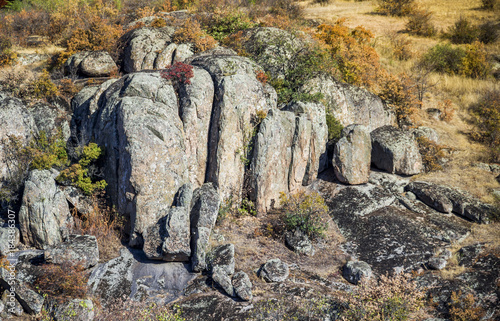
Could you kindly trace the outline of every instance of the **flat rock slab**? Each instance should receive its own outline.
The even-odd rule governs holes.
[[[118,298],[125,296],[138,301],[154,302],[160,304],[165,304],[172,301],[182,295],[187,284],[197,276],[196,274],[189,272],[188,264],[176,262],[171,262],[159,263],[158,261],[148,260],[142,251],[128,248],[122,248],[120,257],[113,259],[106,263],[98,265],[93,271],[89,279],[88,285],[91,293],[98,295],[106,302]]]
[[[471,224],[453,216],[446,216],[431,210],[425,214],[413,212],[396,203],[390,202],[394,197],[390,192],[374,186],[367,185],[362,187],[345,187],[333,195],[324,195],[330,210],[330,214],[347,241],[345,245],[346,251],[359,260],[366,261],[377,275],[395,270],[409,270],[417,268],[426,263],[432,257],[436,250],[441,249],[450,244],[451,241],[459,240],[468,235]],[[320,190],[326,191],[332,190],[323,186]],[[324,181],[322,184],[333,184]]]

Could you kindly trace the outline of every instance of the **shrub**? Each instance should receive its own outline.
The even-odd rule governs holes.
[[[476,78],[485,78],[488,74],[491,68],[487,58],[487,54],[484,46],[481,42],[477,41],[472,44],[466,46],[465,56],[462,59],[461,64],[462,64],[460,72],[463,76],[467,77]]]
[[[487,144],[491,149],[491,156],[493,161],[500,162],[500,92],[497,88],[496,90],[487,91],[483,93],[477,103],[470,107],[472,115],[476,125],[476,129],[472,133],[472,137],[479,141]]]
[[[255,27],[257,25],[251,22],[249,17],[245,14],[240,12],[231,13],[225,14],[221,13],[213,15],[205,24],[207,32],[217,41],[221,41],[230,34],[239,31]]]
[[[88,273],[80,264],[73,264],[68,261],[60,265],[48,264],[40,266],[35,273],[36,280],[35,283],[36,288],[41,292],[61,301],[71,298],[82,298],[86,296]]]
[[[454,290],[451,296],[450,308],[449,312],[451,321],[478,321],[483,319],[481,318],[485,315],[485,311],[479,306],[476,305],[474,296],[469,292],[465,297],[460,290],[457,294]]]
[[[343,298],[348,307],[342,314],[342,320],[357,321],[409,320],[411,315],[417,312],[423,307],[424,303],[425,292],[418,289],[416,282],[412,281],[408,274],[398,274],[392,277],[382,275],[378,281],[373,279],[362,281],[360,286],[352,293]]]
[[[379,94],[380,98],[384,100],[395,112],[397,117],[398,123],[402,126],[411,125],[414,121],[413,116],[416,110],[420,108],[422,103],[418,98],[418,89],[414,80],[404,73],[398,76],[391,75],[386,78],[383,82],[382,88]]]
[[[167,24],[165,20],[160,18],[155,19],[151,24],[151,27],[157,28],[161,28],[166,26]]]
[[[346,82],[362,86],[370,87],[375,84],[382,73],[379,61],[379,57],[374,48],[369,43],[373,38],[373,34],[369,31],[360,26],[350,30],[345,24],[345,19],[339,19],[333,25],[323,24],[317,27],[315,37],[325,44],[325,47],[329,52],[334,62],[333,66],[337,68],[341,78]]]
[[[300,192],[289,196],[281,192],[280,199],[281,205],[283,208],[283,220],[287,230],[292,231],[299,230],[312,239],[322,238],[328,226],[326,219],[328,209],[323,198],[318,193],[306,194],[304,192]]]
[[[154,303],[140,302],[132,300],[127,297],[122,298],[116,298],[105,306],[97,310],[95,320],[98,321],[115,321],[128,320],[151,321],[186,321],[186,319],[182,317],[182,310],[177,306],[172,306],[158,305]]]
[[[239,215],[244,216],[248,215],[255,216],[257,215],[255,204],[251,201],[245,198],[242,201],[240,206],[237,211]]]
[[[394,35],[390,37],[391,42],[393,49],[393,54],[397,60],[406,60],[410,59],[413,55],[413,52],[411,48],[411,44],[412,44],[409,38],[405,36],[394,34]]]
[[[496,6],[497,2],[497,0],[482,0],[482,6],[481,8],[485,10],[494,10]]]
[[[33,93],[33,96],[39,99],[45,98],[49,98],[55,96],[59,93],[58,91],[58,87],[54,84],[50,78],[50,73],[45,69],[40,76],[31,84]]]
[[[328,129],[328,138],[329,144],[336,143],[340,138],[343,127],[339,121],[335,118],[335,116],[328,112],[327,114],[326,112],[326,121]]]
[[[469,44],[473,42],[479,38],[480,32],[479,28],[471,24],[470,21],[463,17],[460,17],[455,23],[455,24],[448,29],[448,36],[453,43],[458,44]]]
[[[432,12],[425,10],[419,9],[421,10],[414,10],[408,15],[409,17],[408,21],[406,25],[406,29],[409,33],[420,36],[430,37],[435,35],[437,31],[431,22]]]
[[[303,17],[303,11],[300,5],[296,4],[294,0],[267,0],[263,1],[262,5],[269,7],[269,12],[274,15],[286,17],[292,19],[299,19]]]
[[[191,43],[195,52],[200,52],[208,50],[213,48],[216,46],[216,42],[214,38],[205,32],[201,27],[200,23],[193,19],[187,19],[181,26],[180,28],[176,30],[172,38],[175,43]]]
[[[414,8],[414,0],[378,0],[379,8],[378,6],[377,11],[383,14],[394,16],[405,16],[411,13]]]
[[[442,102],[438,102],[438,107],[441,111],[440,117],[439,117],[441,121],[449,122],[452,120],[455,113],[455,109],[454,108],[451,100],[448,99]]]
[[[441,161],[445,156],[443,149],[446,147],[440,145],[429,139],[425,137],[418,137],[417,140],[418,145],[420,154],[422,155],[422,159],[425,171],[428,172],[442,170]]]
[[[421,63],[422,65],[431,70],[438,72],[452,74],[457,74],[460,72],[462,64],[462,59],[466,56],[465,50],[459,47],[453,47],[448,44],[439,44],[429,49],[429,50],[423,57]]]
[[[315,3],[319,4],[323,6],[325,6],[331,3],[333,1],[331,0],[313,0],[313,3]]]
[[[499,28],[495,22],[489,21],[479,26],[480,31],[479,34],[479,41],[485,44],[494,43],[499,37]]]
[[[11,50],[12,46],[12,44],[11,40],[4,36],[0,36],[0,67],[7,65],[11,65],[14,64],[17,59],[17,54],[15,53]]]
[[[181,62],[175,62],[172,66],[165,70],[161,72],[161,76],[166,79],[172,81],[176,83],[185,84],[190,84],[190,78],[194,77],[193,69],[192,65],[185,64]]]

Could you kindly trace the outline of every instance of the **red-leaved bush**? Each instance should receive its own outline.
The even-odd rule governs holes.
[[[194,75],[193,70],[193,66],[180,62],[176,62],[171,66],[167,69],[161,72],[161,76],[166,79],[179,83],[184,84],[191,84],[190,80]]]

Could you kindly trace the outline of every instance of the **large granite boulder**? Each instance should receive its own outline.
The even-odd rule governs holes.
[[[4,95],[0,95],[0,140],[7,140],[9,136],[17,137],[20,141],[21,145],[27,144],[31,139],[33,134],[38,132],[33,116],[29,112],[21,100]],[[4,181],[15,177],[18,173],[16,172],[17,166],[17,160],[12,158],[8,153],[4,144],[4,142],[0,142],[0,187],[2,186]]]
[[[25,186],[21,207],[19,213],[19,220],[21,235],[24,243],[38,248],[42,248],[55,245],[61,242],[68,233],[73,224],[73,218],[70,213],[68,204],[63,193],[56,186],[55,178],[59,173],[54,170],[34,170],[29,173]]]
[[[423,165],[422,158],[419,152],[418,146],[413,136],[409,133],[392,126],[385,126],[371,131],[372,147],[371,161],[376,167],[391,173],[406,175],[414,175],[420,173],[423,169]]]
[[[321,76],[307,82],[302,90],[313,94],[320,93],[323,95],[327,112],[330,112],[344,127],[353,124],[365,125],[370,132],[377,128],[388,125],[396,125],[396,118],[394,114],[379,97],[362,88],[357,87],[349,84],[340,82],[329,76]]]
[[[63,264],[67,263],[74,264],[80,264],[83,268],[87,269],[96,265],[99,260],[99,253],[97,240],[95,236],[89,235],[70,235],[68,239],[57,245],[44,251],[44,257],[46,262],[54,264]]]
[[[370,135],[365,126],[361,125],[351,125],[344,128],[342,131],[340,140],[336,143],[332,163],[337,179],[343,183],[354,185],[367,183],[369,179],[371,159],[371,150],[372,148]]]
[[[54,136],[61,135],[61,139],[65,141],[70,137],[70,116],[67,110],[61,108],[56,105],[49,104],[40,102],[41,103],[37,103],[28,109],[31,114],[39,132],[43,132],[49,137]]]
[[[131,222],[131,245],[138,245],[142,244],[142,235],[147,228],[157,223],[160,218],[166,215],[173,202],[174,196],[181,186],[189,181],[189,175],[183,125],[179,116],[177,95],[172,85],[157,73],[139,73],[126,76],[110,85],[98,98],[98,110],[92,114],[90,121],[93,125],[90,137],[94,137],[96,143],[104,148],[105,152],[104,176],[108,185],[107,192],[119,211],[129,217]]]
[[[166,261],[176,261],[185,262],[189,261],[191,255],[190,240],[190,208],[193,191],[191,184],[186,184],[181,187],[176,196],[173,205],[166,216],[161,218],[158,223],[148,228],[144,236],[144,245],[143,249],[147,257],[151,259],[160,259]]]
[[[192,205],[190,217],[191,223],[191,253],[192,251],[191,263],[193,271],[200,272],[206,269],[206,254],[211,232],[216,222],[220,204],[220,198],[216,189],[214,188],[212,183],[206,183],[194,191],[193,194]]]
[[[88,77],[104,77],[108,76],[114,72],[117,72],[118,68],[110,54],[105,51],[82,51],[71,56],[65,63],[65,69],[68,74],[73,75],[80,75]]]

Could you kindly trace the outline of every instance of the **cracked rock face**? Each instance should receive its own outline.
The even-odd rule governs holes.
[[[70,235],[68,239],[64,242],[59,244],[55,247],[48,249],[44,252],[44,255],[46,262],[56,264],[62,264],[69,261],[75,263],[79,263],[86,269],[96,265],[99,260],[99,253],[97,240],[95,236],[89,235]]]

